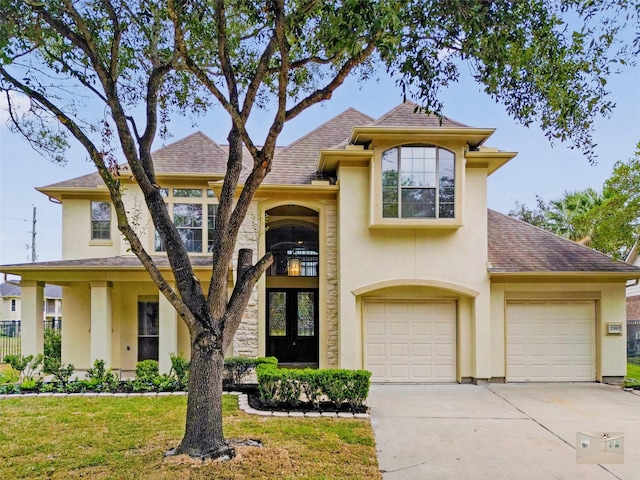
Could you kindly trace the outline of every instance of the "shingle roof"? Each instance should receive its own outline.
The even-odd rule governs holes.
[[[227,151],[203,133],[199,131],[159,149],[152,153],[156,174],[165,173],[185,173],[222,174],[226,171],[227,159]]]
[[[624,262],[614,260],[606,255],[524,222],[489,209],[488,214],[488,259],[490,263],[489,272],[496,273],[548,272],[614,272],[635,274],[640,276],[640,269]]]
[[[444,127],[467,127],[463,124],[444,117],[421,113],[413,113],[416,105],[410,101],[397,106],[376,120],[353,108],[349,108],[313,130],[288,146],[277,147],[272,170],[264,180],[264,184],[308,184],[315,176],[319,152],[324,149],[343,149],[354,127],[360,126],[389,127],[399,126],[423,128]],[[207,175],[224,174],[226,169],[228,147],[220,145],[199,131],[152,152],[156,174],[190,173]],[[92,188],[104,184],[97,172],[46,186],[40,190],[62,188]],[[244,167],[241,182],[249,174],[253,163],[250,154],[245,150],[243,158]]]
[[[459,128],[468,126],[445,117],[440,117],[432,114],[422,113],[416,113],[415,110],[418,104],[408,101],[397,106],[367,126],[402,127],[450,127]]]
[[[40,262],[4,265],[0,266],[2,270],[10,273],[12,269],[27,270],[50,269],[67,269],[72,270],[84,268],[104,268],[113,269],[144,268],[138,258],[134,256],[116,256],[112,257],[81,259]],[[209,256],[194,256],[190,258],[191,262],[194,267],[205,267],[212,266],[212,258]],[[166,268],[170,267],[168,259],[165,255],[156,255],[151,257],[158,268]]]
[[[277,153],[274,159],[272,170],[264,180],[264,184],[308,184],[315,176],[318,158],[321,150],[333,148],[337,144],[345,142],[354,126],[367,124],[374,119],[353,108],[350,108],[326,122]]]

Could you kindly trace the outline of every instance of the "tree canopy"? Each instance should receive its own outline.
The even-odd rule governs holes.
[[[611,176],[606,180],[600,193],[592,188],[588,188],[582,191],[567,192],[560,198],[546,202],[540,197],[536,195],[536,205],[533,209],[517,201],[509,215],[577,242],[588,246],[618,259],[625,259],[637,241],[640,230],[640,159],[640,142],[633,157],[616,163]]]
[[[0,0],[0,89],[8,95],[12,128],[27,138],[35,149],[60,162],[71,138],[82,145],[109,189],[120,231],[160,291],[176,309],[190,330],[192,367],[185,438],[175,452],[213,456],[226,452],[221,423],[221,357],[233,338],[254,285],[272,260],[270,253],[254,262],[251,252],[240,252],[237,280],[231,296],[227,298],[227,270],[234,253],[238,232],[256,190],[270,170],[277,139],[285,123],[315,104],[328,100],[350,75],[368,79],[381,67],[396,79],[401,95],[415,99],[425,111],[441,114],[440,90],[458,79],[460,68],[467,68],[493,99],[503,104],[514,119],[526,125],[538,123],[550,139],[565,141],[593,156],[592,126],[596,117],[608,114],[613,106],[607,97],[607,77],[634,52],[620,41],[619,32],[639,15],[632,1],[594,2],[590,0],[481,1],[351,0],[324,2],[313,0],[192,0]],[[206,292],[196,280],[187,252],[165,206],[155,175],[151,147],[158,136],[168,132],[171,119],[194,115],[220,104],[231,120],[227,170],[219,200],[213,246],[211,281]],[[118,165],[123,159],[144,195],[154,226],[165,245],[176,287],[169,285],[136,233],[123,202]],[[246,124],[257,109],[269,110],[271,118],[266,139],[254,139]],[[243,146],[249,151],[254,164],[243,185],[239,185]],[[21,115],[14,108],[12,90],[29,97],[30,109]]]

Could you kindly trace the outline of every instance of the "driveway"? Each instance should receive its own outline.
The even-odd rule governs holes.
[[[548,384],[494,384],[487,386],[463,385],[372,385],[368,401],[375,438],[379,464],[384,480],[471,479],[487,480],[612,479],[636,480],[640,476],[640,392],[626,392],[617,387],[592,383]],[[576,464],[576,432],[624,432],[624,464]]]

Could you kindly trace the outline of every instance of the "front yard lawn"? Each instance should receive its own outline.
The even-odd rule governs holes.
[[[195,462],[183,456],[164,459],[162,453],[179,444],[184,428],[186,396],[137,397],[52,397],[6,398],[0,400],[0,479],[64,478],[173,479],[278,479],[381,478],[378,470],[373,433],[367,419],[279,418],[248,415],[238,409],[236,397],[224,395],[225,437],[237,439],[259,439],[265,447],[237,447],[237,457],[229,462]]]

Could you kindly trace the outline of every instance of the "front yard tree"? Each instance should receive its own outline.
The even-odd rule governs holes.
[[[11,108],[12,128],[27,138],[35,149],[59,162],[70,137],[82,145],[107,186],[117,215],[118,228],[161,292],[176,309],[190,330],[192,359],[185,436],[173,452],[199,456],[217,456],[229,450],[223,438],[221,405],[223,353],[233,339],[254,284],[273,260],[269,253],[253,264],[251,252],[240,251],[237,280],[229,299],[227,295],[227,274],[239,230],[255,192],[271,168],[277,139],[285,123],[315,104],[325,101],[353,74],[367,80],[381,67],[396,79],[404,97],[414,97],[427,111],[440,113],[439,90],[458,78],[460,66],[471,70],[477,82],[521,124],[539,123],[549,138],[567,140],[592,155],[591,127],[595,116],[608,113],[612,105],[606,97],[606,78],[621,53],[616,46],[617,18],[625,19],[626,2],[557,1],[541,0],[536,2],[357,0],[322,2],[311,0],[190,0],[0,0],[0,86],[13,108],[18,98],[8,92],[19,92],[30,100],[28,112]],[[231,119],[227,170],[219,200],[209,289],[205,292],[193,274],[189,256],[166,209],[155,175],[151,149],[158,134],[166,131],[171,116],[199,114],[218,103]],[[144,197],[154,225],[164,243],[175,280],[175,289],[170,286],[141,242],[124,207],[116,158],[124,158]],[[266,138],[257,140],[246,126],[256,109],[265,109],[273,114]],[[244,145],[253,159],[253,168],[243,184],[239,185]],[[562,21],[570,15],[577,32]]]

